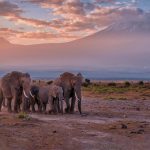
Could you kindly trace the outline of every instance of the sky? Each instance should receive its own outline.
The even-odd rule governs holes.
[[[28,45],[42,43],[62,43],[72,41],[87,36],[104,29],[113,23],[121,19],[132,18],[146,13],[150,13],[150,0],[0,0],[0,36],[15,44],[19,44]]]

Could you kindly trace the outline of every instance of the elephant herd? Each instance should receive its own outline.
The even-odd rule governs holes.
[[[74,113],[75,104],[76,98],[78,101],[78,109],[80,113],[81,114],[82,114],[81,107],[81,87],[83,78],[81,74],[79,72],[77,75],[67,72],[66,72],[62,74],[49,85],[45,85],[43,86],[32,82],[30,74],[14,71],[12,72],[7,74],[2,77],[0,81],[0,112],[2,107],[3,106],[7,107],[9,113],[13,111],[17,113],[20,111],[24,111],[26,112],[30,111],[30,107],[33,113],[34,112],[36,111],[35,105],[36,103],[38,107],[37,107],[39,112],[46,112],[47,108],[46,108],[48,103],[49,109],[49,113],[62,113],[63,115],[63,101],[65,101],[66,105],[65,112],[68,113]],[[14,110],[12,110],[12,103],[14,107]]]

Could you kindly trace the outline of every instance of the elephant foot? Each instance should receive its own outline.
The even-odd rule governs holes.
[[[74,114],[74,111],[70,111],[70,114]]]
[[[57,115],[58,113],[57,112],[53,110],[49,110],[49,114],[52,114]]]
[[[18,113],[18,110],[14,110],[14,113]]]
[[[71,113],[70,112],[69,108],[65,108],[65,112],[67,113]]]
[[[12,113],[12,110],[8,110],[9,113]]]
[[[35,113],[37,111],[33,110],[32,109],[32,113]]]
[[[43,114],[47,114],[47,111],[44,111]]]
[[[49,110],[48,113],[51,114],[52,114],[53,110]]]

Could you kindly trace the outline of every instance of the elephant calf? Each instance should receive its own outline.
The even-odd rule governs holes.
[[[49,97],[50,111],[48,112],[53,113],[51,112],[56,113],[60,113],[60,111],[63,115],[63,102],[64,98],[63,95],[63,91],[62,87],[58,86],[54,84],[53,83],[50,87],[49,92]]]
[[[40,87],[35,85],[31,86],[31,95],[33,95],[32,100],[31,98],[32,111],[35,112],[35,107],[34,107],[36,103],[38,106],[38,110],[41,112],[46,112],[46,109],[48,102],[50,106],[50,111],[48,112],[52,113],[50,112],[56,113],[61,111],[62,112],[63,114],[63,91],[61,87],[57,86],[52,84],[53,85],[47,86],[40,86]],[[61,102],[61,106],[58,105],[60,105],[59,102],[60,100]],[[60,111],[60,107],[61,107],[61,109]]]

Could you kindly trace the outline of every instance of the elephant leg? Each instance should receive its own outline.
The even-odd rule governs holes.
[[[66,102],[66,106],[68,107],[65,108],[65,112],[68,113],[70,113],[70,108],[69,97],[67,97],[65,98]]]
[[[20,97],[18,101],[18,111],[20,112],[21,111],[21,107],[20,106],[22,102],[22,97]]]
[[[78,109],[80,113],[81,114],[82,114],[81,107],[81,100],[78,100]]]
[[[31,99],[31,103],[30,103],[32,108],[32,112],[35,112],[35,100]]]
[[[1,111],[3,100],[4,99],[0,98],[0,111]]]
[[[54,99],[54,113],[57,114],[58,112],[58,104],[57,99],[58,98]]]
[[[6,101],[4,97],[2,105],[5,107],[6,107],[6,102],[4,101]]]
[[[18,100],[19,99],[15,98],[14,105],[14,112],[17,113],[18,113]]]
[[[71,107],[70,112],[73,113],[74,113],[75,103],[75,101],[76,99],[74,94],[71,99]]]
[[[43,103],[43,111],[45,114],[46,110],[46,103]]]
[[[32,105],[32,112],[35,112],[35,106],[34,108],[35,103],[30,104]]]
[[[17,113],[18,113],[18,112],[20,108],[21,101],[21,97],[17,95],[14,100],[14,112]]]
[[[63,115],[63,100],[62,99],[58,101],[61,101],[61,112]]]
[[[50,108],[49,113],[52,114],[50,113],[54,112],[54,100],[52,96],[50,96],[48,100],[48,101]]]
[[[38,98],[37,97],[35,103],[37,103],[38,107],[38,112],[42,112],[42,103],[40,99]]]
[[[58,103],[56,105],[58,106],[56,106],[58,110],[58,113],[61,113],[60,105],[59,98],[57,98],[56,102]]]
[[[8,112],[12,113],[10,112],[12,112],[11,101],[12,103],[12,98],[7,98],[7,102]]]
[[[0,112],[1,110],[2,104],[4,100],[2,91],[0,89]]]

